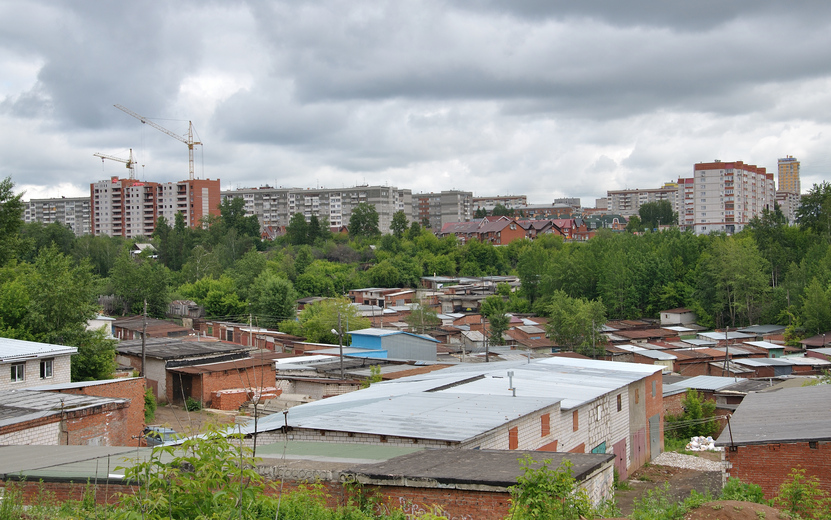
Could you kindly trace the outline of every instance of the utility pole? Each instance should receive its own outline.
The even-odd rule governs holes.
[[[338,331],[339,341],[340,373],[340,377],[342,381],[344,378],[344,372],[343,349],[343,332],[341,326],[341,314],[342,313],[338,312]]]
[[[144,302],[142,334],[142,350],[141,373],[141,377],[146,377],[146,339],[147,317],[147,302],[145,298]]]

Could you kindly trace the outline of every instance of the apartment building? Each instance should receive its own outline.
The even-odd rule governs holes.
[[[787,157],[778,159],[778,191],[783,191],[797,194],[801,194],[801,187],[799,171],[800,171],[800,162],[795,158],[791,156],[785,156]]]
[[[781,211],[787,219],[789,224],[792,225],[796,224],[796,214],[801,202],[801,195],[793,192],[777,190],[775,195],[776,203],[778,204]]]
[[[62,198],[33,199],[25,203],[24,216],[24,222],[38,222],[46,224],[57,223],[67,226],[78,236],[90,234],[90,197],[71,198],[61,197]]]
[[[773,210],[775,199],[774,176],[763,167],[742,163],[742,161],[724,162],[718,160],[710,163],[698,163],[694,165],[693,177],[679,179],[679,191],[683,201],[683,210],[679,212],[679,223],[683,228],[693,228],[696,234],[706,234],[712,232],[739,233],[753,217],[761,214],[764,209]]]
[[[607,195],[606,199],[608,211],[613,214],[617,214],[628,217],[638,214],[641,205],[648,203],[666,200],[672,204],[673,210],[680,214],[679,195],[678,183],[669,182],[664,184],[661,188],[647,189],[635,189],[613,190],[607,191]]]
[[[398,211],[403,211],[409,218],[412,213],[412,194],[411,190],[388,186],[358,186],[347,188],[330,189],[324,188],[289,188],[264,186],[257,188],[246,188],[222,192],[222,198],[243,198],[245,202],[244,207],[247,215],[256,215],[262,226],[287,226],[293,214],[302,213],[308,221],[313,214],[333,227],[348,225],[353,208],[362,202],[374,206],[379,216],[379,228],[382,233],[389,233],[393,214]]]
[[[437,192],[412,194],[412,220],[417,222],[434,230],[440,230],[445,224],[469,221],[472,217],[473,207],[473,193],[455,190]]]
[[[196,179],[171,183],[146,182],[113,177],[109,180],[103,180],[90,184],[91,224],[90,228],[92,235],[122,236],[128,238],[140,236],[149,236],[154,232],[158,216],[164,216],[172,226],[177,213],[182,214],[188,227],[194,228],[202,223],[202,218],[210,215],[219,216],[220,192],[220,180]]]
[[[508,209],[520,209],[527,206],[527,196],[523,195],[515,195],[517,196],[505,195],[507,196],[483,197],[473,197],[472,202],[475,209],[483,208],[490,213],[496,205],[501,205]]]

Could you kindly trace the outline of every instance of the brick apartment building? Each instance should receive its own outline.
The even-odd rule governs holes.
[[[91,223],[90,232],[94,235],[120,236],[128,238],[152,235],[159,217],[164,216],[170,226],[174,224],[176,214],[182,214],[188,227],[192,229],[202,225],[202,219],[210,215],[219,216],[220,194],[220,180],[196,179],[171,183],[159,183],[114,177],[90,184]]]

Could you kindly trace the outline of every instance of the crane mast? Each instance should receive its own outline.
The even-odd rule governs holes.
[[[202,145],[202,143],[193,139],[193,128],[192,121],[188,121],[189,124],[187,138],[181,136],[134,112],[119,104],[113,105],[120,110],[148,125],[184,143],[188,146],[189,160],[189,179],[194,180],[194,147],[197,145]]]
[[[129,159],[125,159],[114,156],[109,155],[100,153],[96,153],[92,155],[102,158],[102,162],[107,159],[123,163],[125,163],[126,167],[130,170],[129,177],[130,180],[135,180],[135,162],[133,159],[132,149],[130,149]]]

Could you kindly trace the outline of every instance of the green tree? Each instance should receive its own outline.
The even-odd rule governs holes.
[[[162,264],[144,254],[133,257],[126,251],[116,260],[109,279],[110,294],[115,295],[121,304],[122,314],[142,314],[146,299],[148,315],[164,319],[166,315],[169,302],[169,270]]]
[[[348,225],[349,233],[351,237],[359,237],[372,238],[380,235],[379,227],[379,216],[375,207],[365,202],[362,202],[353,208]]]
[[[265,271],[258,276],[252,287],[250,304],[251,312],[257,317],[258,325],[275,329],[281,321],[292,319],[296,316],[296,306],[297,294],[292,283],[288,280],[268,271]]]
[[[646,229],[652,230],[656,230],[662,225],[676,225],[678,220],[678,214],[673,211],[671,202],[665,200],[659,200],[661,201],[649,202],[641,205],[638,212],[639,217],[642,224]]]
[[[441,321],[436,312],[419,301],[411,304],[411,313],[403,319],[409,326],[410,331],[419,334],[423,334],[441,325]]]
[[[286,237],[289,243],[293,245],[301,245],[308,244],[309,226],[303,214],[301,213],[297,213],[292,216],[286,229]]]
[[[407,233],[407,238],[412,241],[414,241],[420,236],[422,232],[422,228],[419,222],[413,222],[410,224],[409,229]]]
[[[625,229],[627,232],[634,233],[640,232],[644,230],[644,226],[641,219],[638,215],[633,215],[629,217],[627,225]]]
[[[815,184],[808,193],[801,198],[800,206],[797,211],[796,218],[800,226],[807,229],[826,240],[831,240],[831,183],[825,181],[819,184]]]
[[[491,212],[491,216],[514,216],[514,210],[506,207],[500,203],[496,204]]]
[[[234,228],[240,236],[251,237],[259,239],[260,235],[260,225],[256,215],[247,216],[244,208],[245,202],[243,198],[237,197],[228,197],[223,200],[219,206],[221,223],[226,233]]]
[[[601,301],[591,301],[580,298],[572,298],[562,291],[556,291],[549,302],[548,310],[549,322],[547,326],[548,335],[560,346],[590,356],[596,356],[604,353],[604,349],[601,345],[602,339],[600,332],[606,321],[605,308]]]
[[[407,217],[403,210],[399,210],[394,213],[392,217],[391,227],[391,231],[394,236],[399,239],[403,238],[404,234],[407,230],[409,225],[409,222]]]
[[[668,436],[679,439],[688,439],[694,436],[708,436],[715,435],[718,430],[718,422],[714,419],[715,415],[716,403],[712,400],[705,400],[699,392],[694,389],[689,388],[682,402],[683,414],[676,416],[668,416],[666,429]]]
[[[14,195],[13,191],[14,185],[10,176],[0,181],[0,266],[5,265],[16,256],[23,246],[19,232],[23,224],[24,206],[22,200],[22,193]]]
[[[485,208],[481,207],[477,207],[477,208],[474,212],[473,218],[476,219],[481,219],[487,217],[487,211]]]
[[[618,516],[614,514],[606,515],[595,509],[586,490],[579,488],[573,474],[571,461],[564,461],[555,471],[550,468],[551,460],[544,460],[540,463],[526,455],[519,460],[522,473],[517,479],[517,484],[509,488],[511,495],[511,506],[509,518],[519,520],[574,520],[599,517]]]
[[[116,340],[107,338],[107,332],[103,328],[93,331],[83,331],[72,344],[79,350],[72,358],[71,365],[71,378],[73,382],[100,380],[112,378],[116,368]]]
[[[300,325],[299,333],[309,341],[333,344],[337,344],[339,339],[337,334],[332,332],[332,330],[338,331],[338,317],[340,316],[341,323],[340,327],[344,335],[344,345],[351,343],[346,333],[350,330],[358,330],[370,327],[370,321],[362,316],[347,298],[330,298],[307,306],[298,314],[298,321]],[[286,324],[281,324],[280,331],[289,332]]]
[[[824,333],[831,330],[831,290],[823,286],[819,279],[814,278],[807,288],[802,297],[802,313],[801,311],[802,322],[805,332],[810,336]]]

